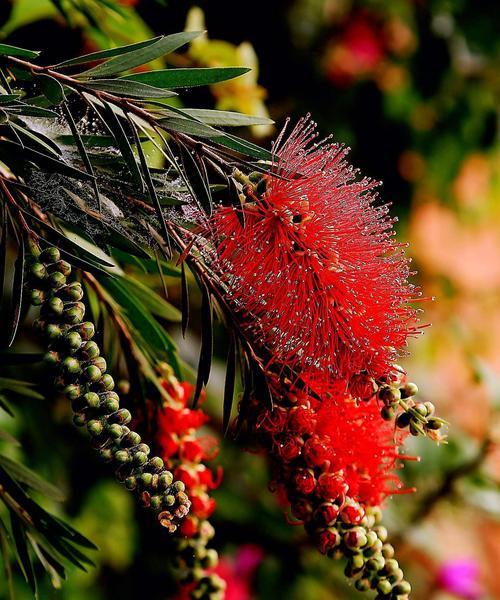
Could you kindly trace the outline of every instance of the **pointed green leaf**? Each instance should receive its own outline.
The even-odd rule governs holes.
[[[169,90],[156,87],[143,83],[132,81],[127,81],[119,79],[99,79],[86,82],[85,86],[93,90],[100,91],[104,91],[113,94],[133,98],[164,98],[173,97],[178,94]]]
[[[123,79],[135,81],[157,87],[170,89],[175,88],[183,88],[209,85],[238,77],[250,71],[250,68],[240,67],[216,67],[212,68],[179,68],[150,71],[123,76]]]
[[[6,44],[1,43],[0,46],[0,55],[6,55],[21,58],[36,58],[40,55],[40,51],[29,50]]]
[[[225,111],[217,110],[184,108],[182,112],[199,120],[208,125],[215,126],[234,126],[267,125],[273,124],[273,120],[263,117],[253,116],[231,111]]]

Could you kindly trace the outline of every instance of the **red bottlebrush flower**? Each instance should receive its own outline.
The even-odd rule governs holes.
[[[327,143],[311,144],[316,136],[314,124],[303,118],[283,144],[280,138],[275,146],[274,176],[267,177],[267,189],[258,198],[248,191],[249,199],[241,208],[219,207],[204,234],[215,243],[217,258],[212,259],[212,268],[218,270],[228,289],[228,297],[240,314],[246,328],[257,344],[268,349],[270,363],[278,369],[285,367],[319,373],[334,379],[348,379],[361,372],[375,379],[389,372],[397,355],[403,352],[408,334],[415,332],[415,310],[407,304],[418,292],[408,283],[409,269],[403,248],[394,241],[393,225],[386,206],[375,206],[375,183],[367,178],[360,179],[346,160],[347,149],[340,145]]]

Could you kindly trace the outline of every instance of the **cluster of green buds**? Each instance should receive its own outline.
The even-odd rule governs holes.
[[[172,565],[176,579],[193,600],[223,600],[225,596],[226,582],[216,574],[212,572],[218,563],[218,554],[215,549],[207,548],[207,544],[214,537],[214,527],[205,519],[199,525],[196,535],[191,537],[178,538],[176,550],[173,554]]]
[[[191,504],[182,481],[176,481],[160,457],[150,457],[150,447],[142,441],[140,435],[129,428],[132,417],[128,410],[120,407],[120,398],[114,389],[115,383],[112,376],[106,372],[107,366],[98,346],[93,339],[95,331],[93,322],[84,321],[85,307],[83,300],[84,290],[78,281],[68,282],[72,266],[61,258],[59,250],[53,246],[40,251],[36,246],[32,246],[32,258],[30,262],[27,283],[32,304],[40,307],[40,317],[35,323],[35,327],[45,338],[48,343],[47,362],[55,371],[55,387],[71,402],[74,413],[74,423],[80,427],[86,427],[92,439],[92,445],[102,458],[113,465],[118,480],[136,493],[142,505],[153,509],[162,525],[172,532],[176,530],[179,523],[188,513]]]
[[[412,436],[426,436],[437,442],[443,442],[447,438],[441,433],[442,427],[448,423],[435,415],[435,405],[431,402],[417,402],[414,398],[418,392],[416,383],[408,382],[401,385],[385,383],[378,388],[377,397],[382,404],[381,415],[383,419],[388,421],[395,419],[396,426],[400,429],[408,429]]]
[[[257,171],[251,172],[248,176],[237,169],[235,169],[233,173],[234,179],[242,186],[241,190],[240,199],[241,202],[246,204],[258,201],[263,196],[267,189],[268,177],[262,173]]]
[[[354,585],[357,590],[362,592],[372,590],[377,592],[376,600],[407,600],[411,591],[411,586],[404,578],[403,572],[394,556],[394,547],[387,540],[388,534],[386,528],[380,524],[381,518],[381,511],[379,507],[367,507],[365,515],[358,524],[346,523],[341,520],[337,521],[334,526],[328,528],[331,539],[327,555],[335,559],[347,558],[347,564],[345,568],[345,575],[355,580]]]

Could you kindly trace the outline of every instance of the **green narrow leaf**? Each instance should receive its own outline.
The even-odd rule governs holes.
[[[65,96],[63,87],[57,79],[48,75],[40,75],[38,78],[41,88],[42,92],[49,101],[53,104],[58,104],[63,101]]]
[[[158,120],[158,125],[167,131],[186,134],[187,135],[205,138],[216,139],[218,143],[223,143],[224,133],[200,122],[186,118],[178,117],[166,117]]]
[[[23,236],[19,245],[18,253],[14,269],[14,275],[12,289],[12,305],[10,325],[7,344],[9,348],[13,344],[19,324],[23,299],[25,263],[25,241]]]
[[[29,50],[6,44],[1,43],[0,46],[0,55],[6,55],[21,58],[36,58],[40,55],[40,51]]]
[[[85,86],[90,89],[98,91],[104,91],[113,94],[133,98],[168,98],[178,95],[172,91],[133,81],[126,81],[119,79],[99,79],[86,82]]]
[[[97,181],[94,175],[93,168],[73,117],[68,105],[64,102],[62,108],[71,131],[80,156],[87,171],[92,177],[93,190],[97,200],[99,212],[101,211],[101,201]]]
[[[14,461],[6,456],[0,455],[0,465],[9,473],[12,478],[34,490],[40,492],[46,496],[56,501],[60,502],[64,501],[65,497],[63,493],[58,488],[42,479],[41,477],[27,467],[20,463]]]
[[[2,228],[0,244],[0,289],[1,293],[0,298],[0,311],[2,307],[4,299],[4,290],[7,254],[7,243],[8,229],[7,210],[6,203],[4,202],[1,209],[2,213]]]
[[[224,135],[212,139],[212,143],[223,146],[240,154],[258,159],[259,160],[270,161],[274,160],[272,154],[267,150],[249,142],[227,133],[222,134]]]
[[[230,126],[234,127],[239,126],[262,125],[269,125],[274,123],[271,119],[239,113],[238,112],[217,110],[189,108],[183,108],[182,112],[201,121],[207,125],[216,126]]]
[[[182,335],[185,339],[185,335],[187,328],[189,320],[189,291],[185,268],[185,261],[181,261],[181,301],[182,323]]]
[[[130,143],[126,135],[120,120],[116,115],[108,103],[104,103],[105,121],[115,139],[117,145],[125,162],[127,165],[134,180],[139,186],[142,192],[144,188],[144,183],[133,151]]]
[[[47,150],[52,154],[59,159],[62,153],[59,147],[49,138],[38,132],[36,132],[26,127],[23,127],[12,121],[8,124],[17,131],[17,133],[24,139],[25,143],[31,141],[38,145],[40,151]]]
[[[142,146],[140,142],[138,133],[134,123],[131,122],[131,127],[135,137],[136,145],[137,150],[149,197],[155,208],[158,219],[162,228],[163,234],[165,238],[165,243],[170,246],[170,237],[163,212],[160,204],[147,162]]]
[[[215,67],[213,68],[179,68],[149,71],[140,73],[136,73],[124,76],[122,79],[139,82],[160,88],[183,88],[209,85],[228,80],[238,77],[252,70],[244,67]]]
[[[210,216],[213,211],[213,203],[207,174],[202,161],[196,161],[197,156],[183,144],[179,142],[179,147],[182,152],[181,156],[185,171],[193,193],[194,199],[205,213]]]
[[[11,445],[16,446],[20,446],[20,442],[12,435],[9,432],[2,428],[0,428],[0,440],[1,440]]]
[[[116,74],[148,63],[169,53],[174,51],[199,36],[202,32],[182,32],[163,37],[152,44],[146,46],[129,52],[123,55],[117,56],[85,72],[83,75],[94,77],[99,77]]]
[[[172,322],[181,322],[181,312],[175,307],[169,303],[147,286],[143,284],[139,281],[127,276],[121,279],[123,285],[130,290],[131,296],[135,296],[140,299],[143,304],[153,315]]]
[[[3,394],[0,394],[0,407],[12,417],[14,417],[14,412],[7,399]]]
[[[57,69],[70,67],[88,63],[125,54],[151,45],[161,39],[161,36],[158,37],[132,44],[90,53],[58,63],[55,67]]]
[[[213,334],[212,307],[209,290],[204,282],[200,282],[202,294],[201,315],[201,344],[197,378],[193,401],[193,407],[194,409],[197,405],[204,383],[206,385],[208,381],[210,373],[213,349]]]
[[[236,344],[233,334],[231,337],[228,351],[224,391],[223,410],[223,424],[222,428],[224,437],[226,436],[229,426],[234,394],[236,367]]]
[[[26,539],[26,534],[24,529],[20,523],[19,519],[11,512],[11,529],[16,551],[16,555],[20,568],[35,597],[38,598],[38,593],[36,580],[34,575],[33,566],[29,554]]]
[[[0,552],[3,558],[3,564],[6,577],[8,592],[9,596],[9,600],[14,600],[14,591],[13,576],[10,557],[10,537],[7,529],[2,519],[0,517]]]
[[[34,538],[27,532],[27,538],[37,557],[40,562],[49,576],[53,587],[56,589],[61,589],[61,577],[57,571],[49,562]]]

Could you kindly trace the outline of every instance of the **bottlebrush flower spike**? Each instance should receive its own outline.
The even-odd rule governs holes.
[[[284,365],[295,370],[312,369],[334,378],[349,378],[362,371],[375,378],[388,374],[396,357],[403,352],[408,335],[415,332],[416,310],[408,304],[419,292],[408,282],[409,264],[402,246],[394,241],[393,221],[389,218],[387,206],[375,206],[375,182],[367,178],[358,178],[357,171],[346,161],[347,147],[326,141],[315,143],[315,124],[307,118],[301,120],[285,141],[283,132],[274,147],[274,176],[265,176],[256,186],[246,185],[243,190],[247,197],[240,208],[219,207],[205,233],[215,243],[217,259],[212,267],[220,271],[227,286],[229,295],[255,339],[268,349],[274,365]]]

